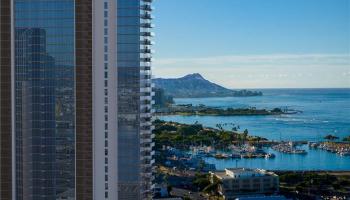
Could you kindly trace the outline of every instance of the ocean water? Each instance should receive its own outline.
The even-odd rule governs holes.
[[[322,141],[324,136],[330,134],[338,136],[340,140],[344,137],[350,135],[350,89],[271,89],[267,90],[262,90],[265,96],[257,97],[237,97],[215,98],[187,98],[175,99],[175,103],[180,104],[191,104],[196,105],[203,104],[209,106],[224,108],[231,107],[237,108],[248,107],[255,107],[259,109],[265,108],[270,109],[278,107],[299,110],[303,113],[274,116],[170,116],[164,116],[160,118],[167,121],[174,121],[182,123],[192,123],[199,122],[205,126],[214,127],[218,124],[232,124],[239,125],[241,130],[248,129],[250,134],[267,138],[271,140],[298,141],[302,140],[313,141]],[[250,167],[257,167],[269,169],[280,169],[303,170],[313,169],[326,170],[350,170],[350,157],[344,157],[321,150],[308,150],[308,155],[288,155],[275,152],[277,158],[268,160],[261,159],[247,160],[243,159],[238,162],[243,166]],[[235,161],[225,160],[227,161],[210,158],[206,161],[216,164],[218,169],[235,166]],[[228,125],[223,128],[230,129],[233,127]]]

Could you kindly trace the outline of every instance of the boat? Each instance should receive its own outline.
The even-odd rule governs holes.
[[[265,155],[265,158],[268,158],[266,159],[271,158],[275,158],[275,154],[271,153],[269,153]]]
[[[342,156],[350,156],[350,152],[340,152],[339,155]]]
[[[298,148],[294,147],[294,143],[292,142],[288,142],[290,143],[281,143],[277,145],[273,146],[272,147],[273,150],[278,151],[283,153],[294,154],[307,154],[307,151],[306,151],[302,149],[296,149]]]
[[[293,150],[289,153],[296,154],[306,154],[308,153],[304,150],[300,149],[297,149]]]
[[[316,148],[320,145],[316,142],[308,142],[308,146],[311,148]]]
[[[214,157],[218,159],[227,159],[228,157],[228,155],[224,154],[216,154]]]
[[[198,156],[196,157],[206,157],[207,155],[207,153],[203,150],[198,150],[196,155]]]

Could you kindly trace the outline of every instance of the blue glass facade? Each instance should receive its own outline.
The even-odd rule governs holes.
[[[151,113],[151,98],[152,92],[150,68],[151,63],[151,53],[150,48],[151,42],[150,37],[151,19],[150,12],[151,10],[151,0],[117,0],[117,60],[118,82],[118,159],[118,191],[119,199],[149,199],[152,179],[152,152]]]
[[[75,127],[74,70],[74,0],[14,0],[15,62],[15,125],[16,159],[16,199],[31,199],[35,200],[46,199],[73,199],[75,194]]]
[[[117,54],[118,88],[118,145],[118,174],[119,199],[139,199],[140,166],[139,145],[139,120],[140,82],[140,67],[139,56],[140,58],[139,35],[140,29],[139,25],[140,21],[139,13],[140,0],[118,0],[117,5]]]

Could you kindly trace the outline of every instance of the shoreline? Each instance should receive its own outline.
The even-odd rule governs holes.
[[[157,116],[172,116],[176,115],[181,116],[216,116],[220,117],[231,116],[261,116],[284,115],[289,115],[302,113],[304,111],[284,108],[286,109],[278,108],[278,107],[271,109],[257,109],[256,107],[242,108],[222,108],[207,106],[201,104],[197,106],[190,104],[172,104],[174,105],[169,105],[165,107],[161,107],[156,109],[154,114]]]

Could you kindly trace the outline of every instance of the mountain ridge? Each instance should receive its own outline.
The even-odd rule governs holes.
[[[189,74],[179,78],[157,78],[152,81],[155,83],[156,88],[160,88],[164,90],[166,95],[172,96],[176,98],[191,98],[212,97],[234,97],[257,96],[261,96],[262,92],[255,91],[241,90],[232,90],[224,87],[208,80],[204,78],[201,74],[197,73],[192,73],[194,74]]]

